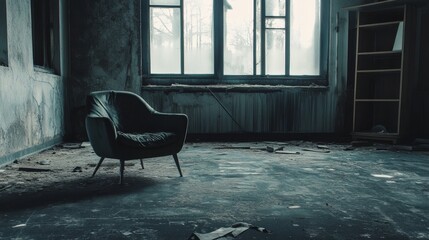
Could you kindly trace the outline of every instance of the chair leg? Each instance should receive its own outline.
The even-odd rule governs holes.
[[[177,168],[180,174],[180,177],[183,177],[179,162],[177,154],[173,154],[173,157],[175,161]]]
[[[142,169],[144,169],[144,166],[143,159],[140,159],[140,161]]]
[[[119,184],[122,185],[123,183],[123,179],[125,164],[125,160],[120,160],[120,177]]]
[[[98,170],[102,163],[105,158],[103,157],[101,157],[101,158],[96,166],[96,167],[91,177],[95,177],[94,176]]]

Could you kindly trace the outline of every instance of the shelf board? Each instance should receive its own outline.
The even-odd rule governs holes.
[[[401,72],[401,69],[376,69],[374,70],[358,70],[357,73],[376,73],[391,72]]]
[[[355,102],[398,102],[401,100],[399,99],[355,99]]]
[[[353,132],[352,135],[355,138],[360,138],[378,140],[396,140],[400,137],[398,133],[383,133],[365,132]]]
[[[384,0],[386,1],[382,1],[365,4],[347,7],[343,8],[344,10],[349,11],[372,11],[390,7],[400,6],[406,4],[423,5],[427,4],[427,0]]]
[[[389,133],[383,132],[385,133],[369,132],[361,132],[357,131],[359,132],[353,132],[354,135],[358,135],[375,136],[397,136],[400,134],[396,133]]]
[[[397,25],[402,22],[404,21],[392,21],[390,22],[374,23],[368,24],[358,25],[359,28],[374,28],[387,26],[392,25]]]
[[[398,133],[384,133],[366,132],[354,132],[353,131],[352,136],[356,138],[361,138],[379,140],[396,140],[400,137]]]
[[[401,50],[397,50],[395,51],[382,51],[366,52],[361,52],[357,54],[361,56],[370,55],[382,55],[397,54],[401,54],[402,52]]]

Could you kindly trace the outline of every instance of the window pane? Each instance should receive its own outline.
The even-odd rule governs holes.
[[[285,73],[285,30],[266,30],[266,75],[284,75]]]
[[[176,6],[180,6],[180,0],[150,0],[150,5],[159,5]]]
[[[266,16],[285,16],[286,11],[286,7],[285,0],[266,0],[266,8],[265,13],[266,11]]]
[[[320,0],[291,0],[291,29],[290,62],[290,75],[320,75],[320,26]]]
[[[253,75],[253,0],[228,0],[229,6],[225,5],[224,14],[225,17],[224,22],[224,75]]]
[[[266,28],[283,28],[284,30],[285,26],[285,19],[279,19],[267,18],[266,21]]]
[[[151,8],[150,27],[150,51],[151,73],[157,74],[164,73],[172,73],[181,74],[180,46],[180,10],[177,8]]]
[[[214,74],[214,60],[213,37],[213,0],[184,0],[184,52],[185,74]]]

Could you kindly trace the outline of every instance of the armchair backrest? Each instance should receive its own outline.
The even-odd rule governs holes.
[[[88,117],[104,117],[110,119],[117,130],[125,132],[132,132],[143,128],[145,116],[154,111],[141,97],[131,92],[115,91],[99,91],[97,92],[92,92],[87,98]]]

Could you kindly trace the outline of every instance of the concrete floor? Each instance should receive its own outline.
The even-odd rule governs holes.
[[[343,151],[346,146],[329,144],[327,152],[312,152],[321,151],[316,144],[305,142],[294,142],[278,143],[266,142],[262,143],[202,143],[186,144],[179,156],[184,176],[180,178],[172,157],[147,159],[143,171],[138,161],[128,162],[125,171],[125,185],[118,186],[118,161],[107,159],[94,178],[89,178],[98,159],[89,147],[74,149],[57,147],[0,168],[0,239],[188,239],[193,232],[210,232],[222,227],[228,227],[237,222],[245,222],[271,230],[270,234],[249,230],[235,239],[429,239],[429,153],[379,150],[374,147],[359,148],[351,151]],[[267,146],[280,147],[300,154],[279,154],[258,150]],[[46,172],[32,172],[20,171],[27,166],[50,170]],[[225,149],[224,146],[252,147],[249,149]],[[76,167],[81,167],[82,171],[72,172]]]

